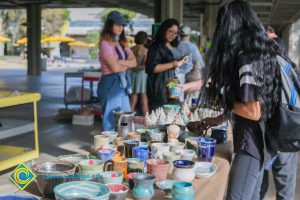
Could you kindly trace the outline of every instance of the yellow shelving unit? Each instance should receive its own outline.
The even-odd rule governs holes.
[[[41,95],[38,93],[22,93],[19,95],[14,96],[10,96],[13,92],[4,91],[0,91],[0,108],[15,106],[25,104],[33,104],[33,108],[34,120],[33,122],[28,122],[23,120],[19,120],[1,119],[2,127],[0,127],[0,140],[13,136],[17,136],[27,132],[34,131],[34,149],[25,148],[14,146],[4,145],[0,145],[0,171],[7,169],[35,158],[39,157],[38,132],[37,106],[37,102],[41,99]]]

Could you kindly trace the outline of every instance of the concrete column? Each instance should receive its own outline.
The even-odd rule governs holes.
[[[206,35],[213,35],[214,32],[216,27],[216,19],[218,11],[220,7],[219,5],[206,5],[205,8],[204,16],[203,29],[203,34]]]
[[[27,52],[28,65],[27,74],[30,75],[40,75],[41,73],[41,45],[40,41],[41,37],[41,6],[39,5],[28,5],[27,10],[27,39],[28,37]]]
[[[165,20],[169,18],[174,18],[178,20],[180,24],[182,23],[183,19],[183,0],[155,0],[154,3],[155,3],[154,8],[154,12],[155,22],[160,23],[158,22],[162,22]]]
[[[289,40],[290,34],[292,23],[287,24],[282,30],[281,30],[279,34],[283,40],[284,40],[287,52],[288,54],[289,48]]]

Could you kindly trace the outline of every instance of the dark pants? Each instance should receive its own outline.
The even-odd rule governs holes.
[[[258,159],[245,152],[237,152],[235,155],[230,171],[229,176],[228,186],[226,198],[228,200],[259,200],[260,196],[259,191],[260,193],[261,184],[263,176],[263,169],[261,165],[261,161]]]
[[[276,200],[294,200],[295,191],[296,187],[296,176],[297,168],[298,156],[298,152],[292,153],[287,153],[281,152],[276,160],[272,166],[272,170],[276,191]],[[269,174],[267,170],[266,170],[264,174],[263,182],[261,190],[261,199],[264,199],[267,195],[269,188]]]

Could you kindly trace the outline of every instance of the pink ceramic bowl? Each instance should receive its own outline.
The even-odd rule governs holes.
[[[129,189],[127,186],[120,184],[112,183],[108,183],[110,184],[106,184],[110,190],[110,195],[109,199],[120,200],[125,200],[127,195],[127,193]]]

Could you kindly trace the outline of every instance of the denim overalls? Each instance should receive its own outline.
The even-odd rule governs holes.
[[[114,131],[115,126],[115,122],[114,115],[113,111],[118,111],[131,112],[131,109],[128,95],[131,94],[131,85],[130,76],[129,72],[121,72],[117,73],[114,73],[102,76],[101,80],[98,85],[97,92],[100,104],[102,107],[103,116],[102,119],[102,131]],[[116,46],[116,51],[118,55],[118,59],[121,60],[124,58]],[[122,47],[125,55],[125,59],[127,59],[127,55],[123,47]]]

